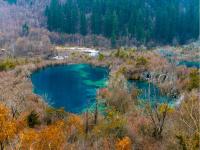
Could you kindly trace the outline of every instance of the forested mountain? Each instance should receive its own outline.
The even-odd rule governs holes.
[[[167,44],[170,43],[178,43],[182,44],[192,39],[197,39],[199,31],[199,0],[68,0],[64,2],[59,2],[59,0],[51,0],[50,5],[46,8],[46,12],[48,29],[52,31],[62,32],[70,34],[79,33],[83,35],[91,34],[100,35],[111,39],[113,45],[116,40],[122,37],[126,37],[129,39],[134,39],[142,43],[153,41],[157,43]]]
[[[0,39],[0,45],[4,46],[5,45],[4,39],[10,39],[20,36],[23,25],[27,24],[30,29],[36,28],[43,29],[47,29],[52,32],[50,39],[52,43],[61,44],[68,42],[71,44],[80,45],[95,46],[95,45],[108,47],[113,46],[131,46],[135,45],[137,46],[141,44],[148,45],[185,44],[188,42],[198,39],[199,31],[199,0],[41,0],[5,0],[0,2],[0,12],[4,15],[0,15],[0,34],[4,34],[3,43]],[[58,36],[62,34],[66,36]]]

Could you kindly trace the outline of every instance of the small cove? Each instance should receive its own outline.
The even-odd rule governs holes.
[[[161,90],[155,85],[152,83],[149,84],[147,81],[133,80],[129,80],[128,83],[129,89],[133,87],[137,88],[139,90],[139,94],[137,98],[141,101],[144,102],[144,103],[149,101],[150,99],[150,103],[154,105],[154,104],[161,103],[167,103],[171,106],[174,106],[175,99],[169,96],[162,94]],[[150,90],[150,96],[149,93],[149,88]]]

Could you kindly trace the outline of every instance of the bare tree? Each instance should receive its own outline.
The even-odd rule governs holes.
[[[153,131],[152,135],[157,139],[163,138],[162,137],[162,135],[164,127],[168,113],[170,113],[172,110],[167,103],[168,102],[164,103],[160,103],[155,101],[156,99],[156,93],[153,94],[155,94],[154,98],[155,103],[152,103],[151,96],[151,81],[152,79],[149,80],[148,95],[148,100],[145,110],[148,116],[149,116],[153,126]]]

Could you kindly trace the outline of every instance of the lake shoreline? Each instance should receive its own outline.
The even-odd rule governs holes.
[[[42,114],[48,106],[42,98],[38,96],[33,93],[33,86],[30,79],[30,75],[34,72],[49,66],[76,64],[85,63],[90,64],[95,66],[108,67],[110,71],[110,76],[120,74],[124,75],[127,80],[132,79],[141,80],[142,74],[145,71],[153,71],[157,68],[154,67],[154,59],[157,61],[162,61],[161,65],[157,66],[159,71],[165,68],[166,63],[165,59],[158,56],[151,52],[141,53],[143,52],[125,51],[121,50],[119,51],[112,52],[108,55],[104,55],[102,60],[98,58],[89,57],[86,55],[78,54],[71,56],[65,60],[58,60],[60,61],[52,60],[47,60],[35,58],[25,64],[20,65],[16,66],[15,70],[6,71],[7,77],[11,85],[15,84],[15,82],[19,82],[19,87],[20,85],[19,91],[16,91],[20,97],[14,98],[14,104],[20,112],[24,111],[28,111],[34,109]],[[157,85],[164,91],[168,91],[171,85],[166,85],[167,82]],[[125,62],[123,57],[127,57],[125,53],[130,53],[128,57],[132,57],[127,64],[127,61]],[[143,63],[143,59],[139,59],[145,57],[149,60],[148,64],[136,64],[139,63]],[[21,97],[28,97],[26,101],[21,102]],[[1,94],[5,99],[9,99],[4,93]],[[180,88],[180,95],[185,91]],[[2,87],[10,92],[11,90],[6,87]],[[122,53],[119,58],[118,53]],[[181,69],[185,67],[175,67]],[[186,71],[191,69],[184,68]],[[2,84],[2,86],[4,82],[2,79]],[[22,102],[19,104],[17,103]],[[128,64],[131,63],[131,65]],[[0,73],[3,74],[5,73]]]

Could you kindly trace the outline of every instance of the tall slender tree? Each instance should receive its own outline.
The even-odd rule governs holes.
[[[80,18],[80,33],[85,36],[87,33],[87,22],[86,17],[84,13],[81,13]]]

